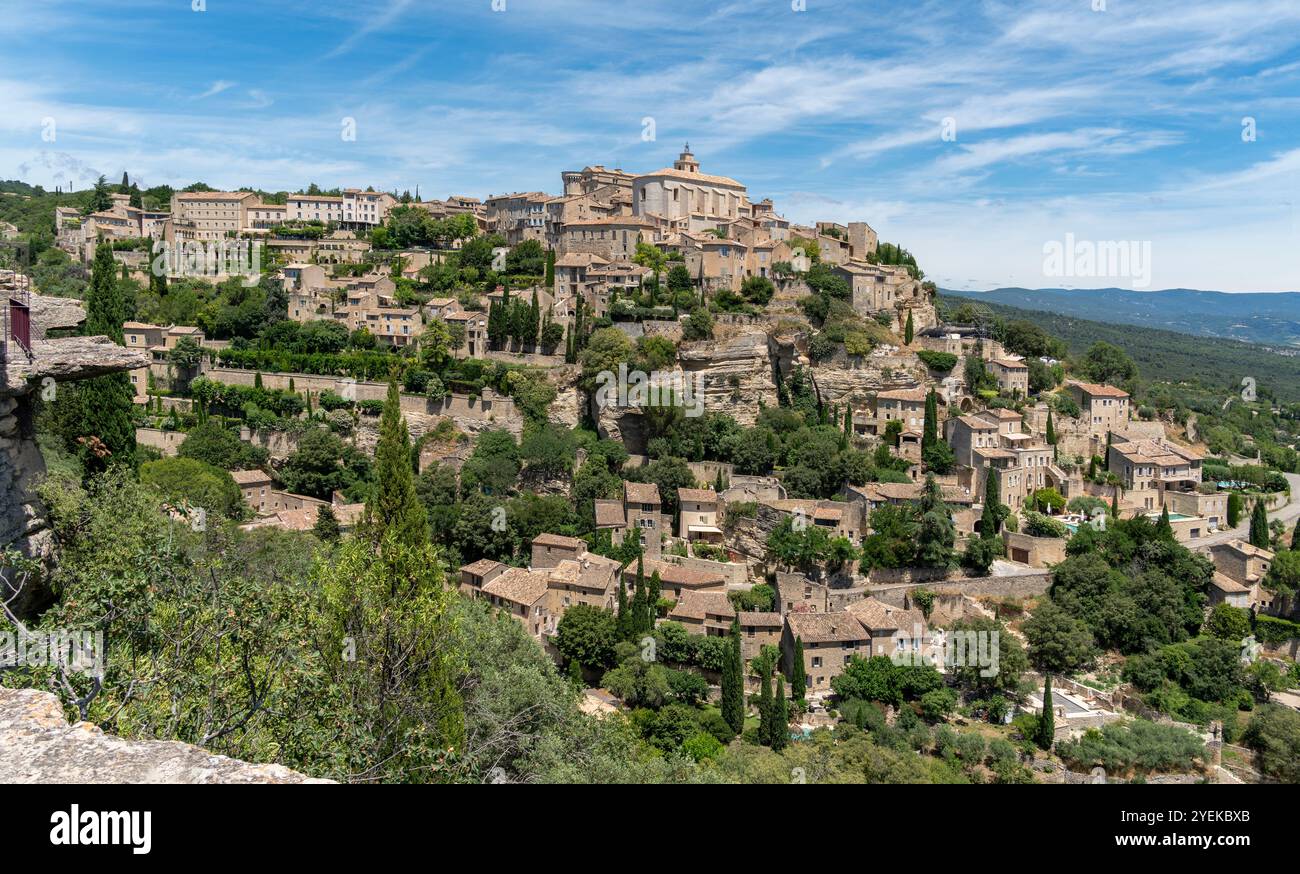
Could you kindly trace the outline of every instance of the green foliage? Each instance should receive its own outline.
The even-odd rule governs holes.
[[[224,470],[191,458],[176,457],[147,462],[140,467],[141,483],[157,488],[169,502],[202,508],[211,516],[233,518],[240,517],[244,507],[241,492],[229,473]]]
[[[574,660],[585,667],[593,669],[604,669],[612,666],[614,662],[614,649],[617,639],[615,617],[611,612],[591,605],[579,603],[566,610],[557,626],[556,647],[567,659]]]
[[[1099,729],[1089,729],[1078,739],[1061,741],[1056,747],[1057,753],[1076,770],[1086,770],[1100,766],[1110,774],[1176,772],[1193,770],[1205,757],[1203,742],[1198,736],[1182,728],[1139,719],[1109,724]]]
[[[1278,705],[1264,705],[1258,709],[1244,732],[1243,742],[1256,751],[1258,768],[1265,774],[1286,783],[1300,783],[1300,713]]]
[[[917,351],[918,358],[931,370],[942,373],[948,373],[954,368],[959,358],[953,354],[939,351],[922,349]]]

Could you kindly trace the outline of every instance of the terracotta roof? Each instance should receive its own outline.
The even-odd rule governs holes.
[[[231,476],[237,484],[246,485],[262,483],[272,481],[270,475],[259,469],[253,470],[238,470],[230,471]]]
[[[511,568],[482,587],[482,592],[519,604],[532,605],[545,596],[548,590],[547,575],[520,568]]]
[[[878,400],[897,400],[917,402],[925,401],[929,392],[925,389],[919,387],[911,389],[899,389],[880,392],[876,395]]]
[[[651,177],[665,177],[727,187],[746,188],[742,183],[728,177],[678,170],[674,168],[664,168],[651,173],[643,174],[636,178],[641,179]]]
[[[543,533],[534,538],[532,542],[535,545],[551,546],[569,549],[578,549],[586,544],[578,538],[559,535],[551,533]]]
[[[736,615],[741,628],[753,627],[760,628],[780,628],[783,624],[783,618],[780,613],[755,611],[751,612],[742,612]]]
[[[1129,394],[1121,389],[1109,385],[1088,383],[1082,381],[1072,380],[1067,382],[1068,386],[1076,387],[1088,394],[1097,397],[1129,398]]]
[[[870,635],[854,614],[847,612],[823,613],[809,613],[788,613],[785,620],[789,625],[793,636],[800,638],[806,643],[819,642],[855,642],[868,640]]]
[[[1250,591],[1249,587],[1245,586],[1230,578],[1221,572],[1215,571],[1212,578],[1212,585],[1216,588],[1226,593],[1232,594],[1237,593],[1245,593]]]
[[[1269,550],[1254,546],[1247,541],[1239,539],[1234,539],[1223,545],[1245,556],[1257,557],[1270,561],[1275,558],[1275,553]]]
[[[925,625],[922,613],[918,610],[911,610],[895,607],[875,598],[869,597],[863,600],[848,605],[847,610],[855,616],[864,627],[874,632],[897,630],[909,630],[915,625]]]
[[[622,527],[627,525],[622,502],[615,499],[598,499],[594,501],[596,527]]]
[[[1028,366],[1023,360],[1001,359],[992,359],[988,363],[1009,369],[1020,369],[1027,370]]]
[[[718,587],[725,586],[725,577],[719,573],[689,569],[677,564],[660,560],[646,559],[643,565],[643,575],[648,580],[657,570],[663,583],[691,588],[704,588],[714,586]],[[636,574],[636,563],[632,562],[623,572],[625,578],[634,579]]]
[[[625,502],[641,504],[660,504],[661,500],[658,488],[655,483],[644,483],[624,481]]]
[[[688,501],[707,503],[712,503],[718,501],[718,494],[711,489],[679,488],[678,493],[679,502]]]
[[[459,568],[463,572],[467,572],[475,576],[482,577],[487,573],[501,566],[501,562],[490,559],[484,558]]]
[[[708,615],[717,616],[729,620],[735,616],[734,608],[725,592],[684,591],[675,607],[669,614],[669,619],[678,619],[682,618],[702,620]]]
[[[175,195],[178,199],[185,200],[225,200],[251,198],[256,196],[251,192],[176,192]]]

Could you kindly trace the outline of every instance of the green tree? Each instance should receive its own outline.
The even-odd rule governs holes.
[[[156,487],[168,500],[203,508],[210,516],[234,518],[240,515],[244,506],[241,492],[228,472],[190,458],[173,457],[147,462],[140,467],[140,482]]]
[[[79,409],[75,427],[66,436],[71,450],[78,453],[88,474],[102,470],[110,464],[133,464],[136,445],[133,418],[134,391],[127,373],[121,372],[86,380],[78,386],[75,397]],[[88,336],[104,335],[119,345],[124,345],[123,323],[126,317],[126,307],[109,242],[97,246],[92,268],[91,282],[86,292],[84,333]]]
[[[602,671],[613,665],[615,658],[615,646],[620,638],[617,632],[615,618],[609,611],[592,605],[579,603],[566,610],[557,626],[556,647],[566,658],[576,661],[584,667]]]
[[[1241,495],[1236,492],[1231,492],[1228,498],[1226,515],[1227,519],[1227,524],[1230,529],[1235,529],[1240,522],[1243,505],[1243,501]]]
[[[313,534],[324,543],[337,543],[341,536],[341,529],[337,518],[331,506],[323,503],[318,508],[316,521],[313,527]]]
[[[772,721],[774,713],[771,680],[770,673],[764,669],[761,673],[760,692],[758,707],[759,714],[758,741],[761,746],[771,746],[773,729]]]
[[[1036,735],[1034,741],[1041,749],[1050,750],[1054,742],[1055,729],[1054,718],[1054,710],[1051,689],[1051,674],[1046,674],[1044,682],[1044,687],[1042,711],[1038,719]]]
[[[794,700],[802,702],[806,693],[806,671],[804,657],[804,647],[801,636],[797,636],[795,641],[791,682],[791,693]]]
[[[904,333],[905,345],[912,345],[914,334],[914,324],[912,311],[909,307],[905,326]]]
[[[431,544],[400,541],[401,528],[390,521],[377,546],[361,537],[343,542],[334,560],[319,566],[310,580],[320,593],[322,605],[315,643],[326,656],[324,673],[330,682],[336,725],[347,726],[360,743],[353,755],[361,760],[358,779],[385,779],[416,782],[430,779],[430,768],[441,752],[461,750],[465,739],[465,706],[453,680],[461,667],[455,642],[456,625],[450,610],[457,599],[443,576],[441,556]]]
[[[387,397],[381,417],[379,437],[375,452],[375,487],[371,499],[367,501],[362,527],[372,542],[380,543],[389,531],[393,531],[398,542],[410,545],[428,542],[427,518],[424,507],[416,492],[412,468],[409,434],[400,406],[400,396],[396,378],[389,381]]]
[[[1271,539],[1268,525],[1267,512],[1262,499],[1257,499],[1252,509],[1249,532],[1249,541],[1252,546],[1269,550]]]
[[[770,745],[773,751],[780,752],[788,746],[789,740],[789,705],[785,692],[784,679],[778,675],[776,685],[775,698],[773,704],[773,715],[770,728]]]
[[[733,621],[729,644],[724,663],[721,679],[721,713],[723,718],[735,733],[739,734],[743,729],[745,712],[744,697],[743,662],[741,654],[741,641],[738,621]]]
[[[1041,603],[1024,623],[1023,632],[1029,644],[1029,660],[1031,665],[1044,674],[1065,674],[1084,667],[1091,661],[1095,654],[1093,637],[1087,626],[1053,601],[1048,600]]]
[[[1001,527],[1010,511],[1000,501],[1000,485],[994,468],[990,467],[987,474],[980,527],[981,536],[987,538],[995,537],[1000,533]]]

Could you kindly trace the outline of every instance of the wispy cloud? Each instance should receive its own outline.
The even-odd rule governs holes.
[[[206,90],[202,93],[196,96],[196,99],[201,100],[220,94],[235,86],[238,83],[225,80],[217,80]]]

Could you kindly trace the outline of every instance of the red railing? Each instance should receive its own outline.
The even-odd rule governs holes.
[[[33,358],[31,335],[30,292],[23,287],[5,292],[5,304],[0,316],[0,337],[3,341],[3,350],[7,358],[12,345],[21,348],[29,360]]]

